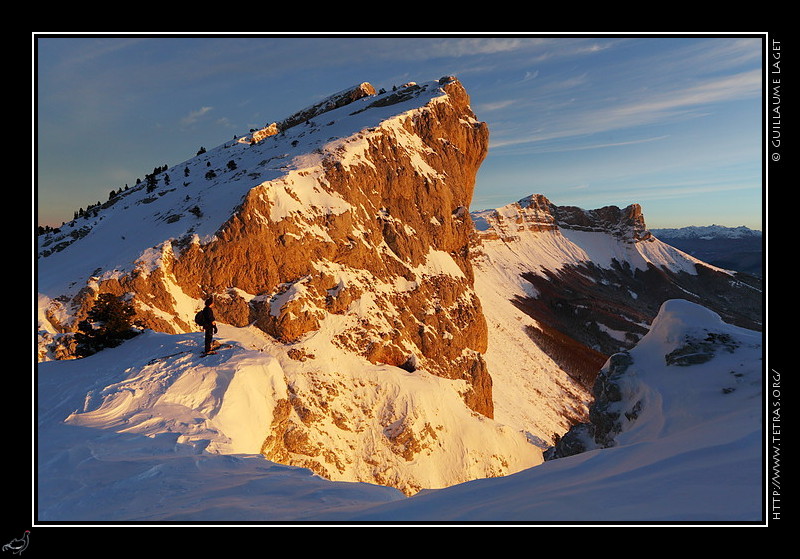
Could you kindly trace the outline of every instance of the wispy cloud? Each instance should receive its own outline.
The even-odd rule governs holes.
[[[508,135],[503,138],[495,137],[492,144],[494,148],[516,146],[634,128],[640,126],[674,122],[680,119],[696,118],[706,114],[717,103],[758,97],[761,93],[761,70],[753,70],[698,82],[679,88],[665,88],[658,91],[642,90],[611,98],[605,102],[596,99],[586,103],[576,103],[575,109],[555,111],[550,114],[532,115],[534,119],[539,118],[536,131],[526,130],[514,136]]]
[[[744,65],[761,65],[761,44],[759,38],[733,38],[721,40],[710,39],[706,41],[698,42],[693,41],[683,46],[643,59],[643,63],[658,68],[666,75],[671,75],[675,72],[685,72],[687,67],[698,73],[709,72],[721,72],[736,68],[740,68]]]
[[[633,118],[637,121],[659,120],[673,116],[677,112],[682,112],[688,109],[715,103],[751,97],[761,93],[762,82],[760,70],[754,70],[707,81],[681,90],[667,91],[655,95],[638,103],[615,108],[611,121]]]
[[[194,111],[189,114],[181,119],[181,124],[185,126],[193,124],[200,120],[203,117],[214,109],[211,107],[206,106]]]
[[[758,192],[760,189],[760,184],[736,182],[721,184],[708,184],[698,183],[649,185],[647,188],[643,188],[635,191],[638,199],[643,200],[666,200],[671,199],[694,198],[702,194],[721,193],[739,191],[751,191]]]
[[[512,99],[507,100],[503,100],[494,102],[480,104],[477,108],[478,112],[489,112],[502,110],[511,106],[513,106],[519,101]]]
[[[105,38],[85,39],[77,38],[63,38],[51,39],[51,47],[58,48],[59,43],[70,40],[70,46],[75,48],[68,49],[69,55],[60,59],[64,70],[73,72],[84,69],[88,64],[95,64],[119,53],[142,44],[149,39],[143,38],[114,38],[110,40]]]
[[[379,56],[386,59],[423,61],[441,58],[464,58],[477,56],[523,54],[528,65],[545,61],[587,55],[593,55],[612,47],[619,41],[612,39],[580,38],[565,38],[542,36],[493,36],[488,33],[484,36],[466,37],[453,36],[431,37],[407,37],[367,38],[362,41],[369,46],[371,56]],[[536,76],[533,70],[525,77],[529,79]]]
[[[598,143],[578,145],[551,146],[543,146],[536,150],[536,153],[549,153],[592,150],[634,145],[648,143],[666,139],[670,136],[662,135],[660,136],[644,138],[626,141]],[[491,143],[491,147],[497,148],[515,144],[516,140],[509,140],[505,142],[501,141]]]
[[[454,57],[508,53],[516,51],[538,47],[546,44],[546,39],[541,38],[487,37],[465,38],[452,37],[427,40],[420,42],[417,48],[410,48],[405,50],[405,54],[423,58]],[[413,44],[414,38],[401,39]]]

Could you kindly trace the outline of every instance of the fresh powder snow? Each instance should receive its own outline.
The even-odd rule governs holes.
[[[203,360],[197,357],[201,334],[169,335],[151,332],[82,360],[41,363],[38,371],[37,517],[40,522],[279,522],[324,524],[342,522],[433,523],[666,522],[758,522],[762,517],[761,334],[725,324],[714,313],[691,303],[673,300],[665,303],[650,331],[632,351],[631,381],[643,403],[642,414],[618,435],[616,446],[546,462],[505,477],[475,480],[407,497],[397,490],[375,485],[324,480],[305,469],[271,463],[257,453],[262,428],[270,413],[263,401],[265,386],[280,382],[281,368],[254,331],[225,327],[220,338],[233,346]],[[688,339],[705,339],[710,332],[727,341],[706,361],[688,366],[668,365],[665,358]],[[439,413],[450,413],[448,399],[439,397]],[[432,379],[416,379],[411,382],[436,382]]]

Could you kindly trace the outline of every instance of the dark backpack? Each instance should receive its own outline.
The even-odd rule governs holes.
[[[195,321],[197,325],[201,327],[205,327],[206,323],[206,316],[204,310],[204,309],[196,313],[195,317]]]

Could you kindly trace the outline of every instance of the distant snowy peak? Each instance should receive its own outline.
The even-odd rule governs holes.
[[[658,237],[669,239],[724,239],[755,238],[762,237],[762,232],[758,230],[754,230],[744,226],[734,227],[728,227],[717,225],[712,225],[708,226],[691,226],[680,228],[667,228],[651,229],[652,233]]]
[[[573,206],[559,206],[552,203],[543,195],[535,194],[494,210],[477,211],[472,214],[478,238],[483,245],[483,252],[490,251],[496,258],[500,251],[511,250],[514,260],[523,252],[529,255],[524,266],[530,270],[537,269],[555,271],[571,265],[591,264],[607,270],[620,264],[644,271],[651,266],[676,272],[696,273],[695,267],[702,262],[658,240],[647,228],[640,204],[632,204],[624,208],[609,206],[588,210]]]
[[[573,206],[557,206],[540,194],[534,194],[516,202],[497,209],[478,212],[473,214],[477,229],[484,235],[500,238],[514,238],[520,230],[537,231],[563,229],[578,231],[607,233],[625,242],[634,242],[647,239],[651,237],[645,223],[641,208],[638,204],[632,204],[622,209],[615,206],[607,206],[592,210],[587,210]]]

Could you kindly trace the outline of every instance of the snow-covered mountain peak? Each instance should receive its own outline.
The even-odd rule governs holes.
[[[424,275],[454,277],[440,272],[457,267],[466,289],[471,276],[466,252],[472,224],[459,210],[469,206],[476,170],[486,153],[487,128],[472,114],[464,87],[453,77],[430,82],[406,84],[389,92],[376,92],[366,83],[338,93],[269,127],[276,134],[245,135],[199,153],[187,162],[149,174],[146,180],[62,227],[39,238],[38,285],[42,326],[52,332],[74,330],[98,291],[109,290],[119,295],[137,293],[138,317],[146,326],[169,332],[187,331],[196,306],[208,294],[238,293],[231,314],[266,300],[267,305],[304,278],[321,278],[318,268],[339,268],[338,277],[358,277],[365,268],[379,283],[396,284],[395,276],[403,276],[406,285],[419,285]],[[271,333],[293,339],[317,325],[316,311],[299,318],[294,310],[294,325],[308,324],[291,334],[274,321],[259,325]],[[340,289],[340,305],[366,290],[354,279]],[[412,348],[396,347],[380,358],[393,362],[408,359]],[[326,293],[333,285],[306,286],[304,293],[332,302]]]
[[[567,345],[575,343],[574,355],[584,352],[580,363],[572,363],[573,373],[583,377],[592,374],[601,357],[590,352],[597,351],[606,356],[631,346],[644,335],[664,300],[683,298],[708,306],[733,323],[755,329],[760,329],[762,292],[758,283],[702,261],[662,241],[648,231],[641,208],[637,203],[622,209],[612,206],[589,210],[554,204],[543,195],[536,194],[497,209],[473,213],[477,239],[473,257],[478,284],[501,285],[511,291],[514,304],[537,322],[529,328],[543,344]],[[552,339],[566,337],[557,344]]]
[[[495,459],[449,467],[438,481],[423,481],[427,453],[449,460],[420,441],[427,436],[454,450],[463,444],[464,432],[413,418],[428,418],[428,403],[415,390],[453,393],[462,413],[486,419],[477,428],[495,431],[492,379],[483,356],[487,342],[487,326],[474,286],[470,247],[473,229],[468,213],[477,170],[488,150],[488,128],[470,109],[468,96],[459,81],[449,76],[433,82],[405,84],[388,92],[376,92],[366,84],[340,92],[279,122],[206,150],[186,162],[154,173],[144,182],[54,234],[43,236],[38,264],[40,359],[94,349],[75,344],[97,302],[109,295],[129,304],[139,328],[181,337],[199,330],[192,320],[208,295],[213,295],[217,322],[234,328],[253,329],[272,341],[268,355],[301,368],[297,375],[268,380],[274,419],[258,427],[266,440],[261,451],[278,462],[302,465],[332,479],[378,480],[407,491],[464,478],[503,474],[540,458],[540,451],[514,430]],[[391,375],[413,374],[413,382],[392,384],[393,402],[409,411],[351,425],[342,419],[353,415],[353,394],[387,389]],[[386,457],[366,469],[363,464],[381,453],[379,446],[416,466],[395,468]],[[341,370],[341,366],[364,371],[374,382]],[[149,365],[145,372],[158,376],[161,368]]]
[[[338,165],[350,164],[342,156],[347,150],[357,149],[350,156],[352,165],[368,161],[361,150],[368,145],[368,136],[377,134],[381,126],[396,126],[391,119],[406,118],[438,97],[447,97],[446,89],[462,88],[456,79],[448,77],[421,85],[412,84],[394,91],[378,93],[366,83],[344,90],[259,131],[244,133],[211,149],[201,148],[195,156],[177,165],[158,167],[133,186],[109,196],[109,200],[81,208],[79,216],[56,230],[37,237],[37,256],[44,267],[59,267],[62,272],[56,277],[39,275],[39,292],[74,295],[97,270],[130,273],[145,252],[169,239],[189,243],[193,237],[207,243],[235,213],[245,197],[253,188],[266,183],[289,183],[306,197],[301,202],[313,208],[334,202],[339,195],[325,191],[324,184],[300,188],[300,178],[318,176],[322,167],[336,159]]]
[[[632,204],[623,209],[613,206],[587,210],[572,206],[557,206],[539,193],[497,209],[474,212],[473,217],[479,237],[484,246],[495,246],[499,240],[513,252],[523,251],[530,252],[529,265],[551,270],[562,268],[566,265],[588,262],[603,268],[613,268],[616,264],[646,271],[650,266],[694,274],[700,261],[659,241],[647,229],[640,204]]]
[[[518,236],[519,231],[538,231],[560,229],[588,232],[602,232],[627,242],[633,242],[650,239],[650,234],[647,230],[640,204],[632,204],[622,209],[615,206],[608,206],[592,210],[588,210],[573,206],[557,206],[541,194],[533,194],[511,204],[495,209],[475,212],[476,226],[485,235],[495,235],[500,238],[512,238]]]

